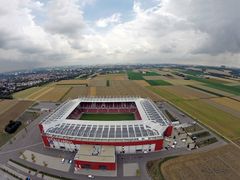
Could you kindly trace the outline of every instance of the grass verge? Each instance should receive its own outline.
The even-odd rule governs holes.
[[[163,163],[171,159],[178,157],[179,156],[170,156],[172,157],[167,157],[163,159],[156,160],[147,162],[147,170],[149,174],[152,179],[153,180],[164,180],[164,177],[161,171],[161,167],[162,163]]]

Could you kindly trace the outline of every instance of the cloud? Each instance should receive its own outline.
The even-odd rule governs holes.
[[[114,13],[116,14],[112,14],[110,17],[104,18],[100,18],[102,19],[97,20],[96,25],[98,27],[104,28],[110,25],[111,25],[115,24],[120,23],[121,18],[121,14],[119,13]]]
[[[0,71],[29,67],[49,66],[58,64],[59,65],[115,63],[173,63],[218,65],[222,64],[234,66],[240,66],[240,26],[238,22],[240,19],[240,13],[237,11],[240,6],[240,1],[236,0],[231,0],[227,1],[223,0],[208,0],[204,1],[198,0],[152,0],[152,6],[146,5],[143,0],[134,1],[131,11],[127,20],[123,18],[117,12],[108,17],[89,21],[84,15],[85,7],[90,2],[77,0],[54,0],[46,1],[24,0],[13,0],[9,1],[1,1],[0,12]],[[90,4],[94,6],[94,0]]]
[[[208,36],[204,44],[197,49],[194,53],[204,53],[212,55],[217,55],[221,53],[240,53],[240,27],[239,23],[237,23],[240,19],[240,14],[238,10],[240,6],[240,1],[236,0],[230,0],[226,2],[225,0],[218,0],[217,2],[214,0],[203,1],[199,0],[182,0],[184,1],[168,0],[170,1],[165,1],[163,9],[165,11],[180,17],[184,17],[187,21],[191,23],[193,28],[201,32],[206,34]]]
[[[223,0],[218,1],[210,0],[206,2],[199,0],[185,0],[181,1],[173,0],[161,0],[158,5],[151,8],[144,9],[140,1],[134,1],[133,10],[135,17],[130,21],[124,23],[118,24],[106,33],[98,34],[87,36],[87,41],[92,52],[105,53],[106,59],[125,62],[123,59],[129,59],[133,62],[150,62],[189,63],[202,63],[212,65],[221,64],[223,63],[227,65],[239,64],[238,55],[240,51],[240,40],[239,42],[240,33],[239,24],[235,22],[240,19],[240,14],[237,10],[239,2],[235,0],[231,0],[227,2]],[[142,60],[142,57],[148,57],[152,61]],[[203,60],[208,58],[208,61]]]
[[[135,14],[133,20],[116,25],[106,33],[98,33],[85,36],[85,40],[92,52],[97,53],[105,54],[106,59],[124,62],[129,62],[130,58],[134,63],[144,57],[148,56],[152,59],[159,59],[167,54],[171,56],[179,54],[186,54],[196,49],[197,49],[197,44],[199,45],[204,43],[206,39],[206,34],[192,28],[192,24],[185,19],[163,11],[159,8],[142,9],[141,4],[138,2],[134,3],[133,10]],[[195,43],[191,42],[195,39]]]
[[[52,0],[47,3],[46,7],[46,11],[47,15],[46,18],[47,20],[45,24],[45,29],[54,34],[60,34],[65,35],[71,37],[75,37],[79,35],[84,27],[83,13],[80,9],[80,5],[79,5],[77,0]]]

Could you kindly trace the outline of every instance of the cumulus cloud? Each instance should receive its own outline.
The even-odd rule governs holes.
[[[96,63],[181,63],[217,65],[222,64],[234,66],[240,66],[240,27],[239,23],[240,15],[237,8],[240,7],[240,1],[236,0],[231,0],[227,1],[223,0],[207,0],[203,2],[202,0],[162,0],[154,1],[154,5],[150,7],[146,7],[143,0],[134,1],[130,18],[126,20],[122,19],[123,14],[115,13],[108,17],[98,19],[91,22],[84,16],[84,7],[88,4],[94,5],[95,0],[88,1],[72,0],[54,0],[46,1],[22,0],[2,1],[0,8],[0,71],[7,70],[12,70],[15,68],[45,66],[56,65],[56,60],[58,65],[66,65]]]
[[[239,23],[237,23],[240,19],[239,6],[240,8],[240,1],[236,0],[231,0],[227,1],[223,0],[218,0],[217,2],[214,0],[203,1],[199,0],[185,0],[181,1],[171,0],[165,2],[163,7],[164,11],[168,12],[177,16],[186,18],[187,21],[191,22],[193,28],[202,32],[208,35],[207,41],[194,52],[197,53],[205,53],[215,55],[222,53],[228,52],[233,53],[239,53],[240,49],[240,27]]]
[[[23,1],[13,0],[12,2],[4,1],[0,9],[1,14],[0,17],[0,54],[1,68],[6,70],[10,69],[26,67],[33,67],[42,66],[53,65],[52,61],[56,60],[56,56],[60,65],[67,53],[70,56],[73,51],[71,49],[67,39],[58,34],[57,35],[53,35],[47,32],[45,28],[35,23],[34,17],[32,14],[32,9],[40,8],[43,5],[32,1],[28,0]],[[13,62],[19,65],[9,68],[10,64],[14,64]]]
[[[50,0],[46,6],[47,20],[45,27],[48,30],[52,33],[58,34],[62,34],[68,36],[78,36],[84,27],[83,13],[80,9],[80,6],[76,0],[67,0],[69,1],[63,0]]]
[[[97,19],[96,26],[101,27],[103,28],[108,26],[111,25],[115,24],[120,22],[121,15],[120,13],[116,13],[112,15],[111,16],[106,18],[102,18],[98,20]]]

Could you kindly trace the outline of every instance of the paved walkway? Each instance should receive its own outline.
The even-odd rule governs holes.
[[[42,154],[32,151],[27,150],[22,153],[24,154],[20,156],[20,158],[33,163],[41,166],[45,166],[49,168],[55,169],[61,171],[68,172],[70,167],[70,163],[69,165],[68,162],[63,162],[62,164],[62,158],[50,156]],[[35,161],[34,163],[33,161],[33,157]]]
[[[137,176],[137,171],[141,170],[139,168],[139,164],[137,163],[124,163],[123,166],[123,176]]]

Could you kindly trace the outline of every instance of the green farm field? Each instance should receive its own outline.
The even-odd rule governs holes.
[[[128,71],[127,73],[129,81],[130,80],[144,80],[143,76],[144,75],[138,72]]]
[[[192,80],[193,80],[204,83],[206,87],[207,86],[215,89],[221,90],[235,95],[240,95],[240,85],[233,86],[229,85],[226,85],[222,83],[216,81],[210,80],[212,79],[207,79],[194,76],[187,76]]]
[[[162,86],[171,85],[169,82],[162,80],[146,80],[150,85],[155,86]]]
[[[102,121],[118,121],[131,120],[135,120],[134,114],[132,113],[113,114],[105,113],[84,113],[80,118],[80,120],[85,120]]]

